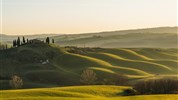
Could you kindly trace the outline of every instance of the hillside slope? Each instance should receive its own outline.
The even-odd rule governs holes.
[[[112,86],[74,86],[72,87],[67,87],[51,88],[33,89],[15,90],[6,90],[0,91],[0,98],[3,100],[8,100],[6,99],[15,100],[37,100],[35,99],[42,100],[144,100],[176,100],[178,97],[178,95],[174,94],[160,95],[147,95],[129,96],[122,96],[123,92],[123,90],[128,88],[130,87]]]
[[[68,85],[80,85],[80,76],[83,70],[88,69],[86,68],[93,69],[96,73],[98,78],[98,82],[102,82],[104,78],[105,79],[110,78],[111,75],[116,74],[122,74],[126,75],[131,79],[137,80],[151,78],[167,76],[177,76],[178,68],[177,70],[178,59],[177,61],[178,53],[178,49],[167,49],[145,48],[136,48],[114,49],[92,48],[60,47],[54,45],[43,44],[30,44],[24,45],[19,47],[6,50],[0,50],[0,83],[1,89],[5,89],[10,88],[8,81],[13,74],[18,75],[22,77],[24,81],[24,88],[41,87],[65,86]]]

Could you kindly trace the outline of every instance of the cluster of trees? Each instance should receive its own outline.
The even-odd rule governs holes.
[[[111,75],[109,79],[108,78],[104,79],[100,79],[96,77],[98,76],[96,74],[93,70],[89,69],[87,69],[82,72],[80,80],[81,84],[86,85],[95,85],[93,84],[97,85],[95,84],[110,85],[120,85],[120,86],[124,85],[128,85],[128,77],[124,76],[126,75],[121,75],[115,74]]]
[[[46,39],[46,43],[50,44],[48,43],[50,43],[50,38],[48,36]],[[54,43],[54,39],[52,39],[52,43]]]
[[[168,78],[163,78],[159,79],[153,79],[145,81],[141,81],[137,83],[134,86],[133,84],[133,88],[128,89],[124,90],[124,95],[141,95],[156,94],[170,94],[177,93],[178,91],[178,79]]]
[[[26,40],[24,36],[22,41],[21,41],[19,36],[17,39],[17,40],[13,40],[13,47],[17,47],[24,44],[29,43],[29,40],[27,38]]]
[[[22,45],[25,44],[32,43],[33,40],[25,39],[25,38],[24,36],[21,42],[20,37],[18,37],[17,40],[13,40],[13,47],[17,47]],[[50,38],[48,36],[46,39],[46,43],[49,44],[50,44]],[[52,39],[52,43],[54,43],[54,39]],[[42,41],[40,42],[44,43],[44,41]],[[39,39],[39,41],[40,41],[40,40]]]
[[[6,44],[1,44],[0,42],[0,50],[4,50],[8,49],[8,45]]]
[[[167,78],[163,78],[161,79],[157,79],[145,81],[139,82],[132,87],[140,94],[165,94],[176,93],[178,90],[178,80],[176,79]]]

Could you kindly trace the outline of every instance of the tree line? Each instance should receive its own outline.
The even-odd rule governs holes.
[[[33,43],[33,39],[31,40],[27,39],[29,38],[25,39],[24,35],[21,42],[21,40],[19,36],[17,39],[13,40],[13,47],[17,47],[25,44]],[[45,43],[50,44],[51,42],[49,37],[48,36],[45,40],[45,42],[40,40],[39,40],[41,43]],[[52,39],[52,43],[54,43],[54,39]]]
[[[0,42],[0,50],[4,50],[8,49],[8,45],[6,44],[1,44]]]

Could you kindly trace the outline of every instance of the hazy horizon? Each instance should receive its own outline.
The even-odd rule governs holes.
[[[44,34],[55,33],[66,34],[71,34],[88,33],[108,31],[124,30],[133,29],[137,29],[157,27],[163,27],[168,26],[172,27],[177,26],[177,4],[176,0],[139,0],[135,1],[127,0],[92,0],[88,1],[78,0],[73,1],[71,0],[55,0],[51,1],[47,0],[1,0],[1,31],[0,33],[8,35],[23,35]]]
[[[101,31],[91,32],[77,33],[74,34],[92,34],[93,32],[93,34],[97,33],[108,32],[123,31],[125,31],[130,30],[128,31],[133,30],[147,29],[151,29],[154,28],[152,29],[157,28],[170,28],[177,27],[178,29],[178,26],[158,26],[156,27],[152,27],[138,28],[127,29],[113,30],[109,30]],[[34,33],[30,34],[1,34],[0,32],[0,35],[9,35],[14,36],[21,35],[19,36],[28,35],[44,35],[42,34],[46,35],[44,34],[48,35],[46,34],[51,35],[49,34],[54,35],[61,35],[65,34],[68,35],[66,34],[70,35],[74,33],[42,33],[32,34]]]

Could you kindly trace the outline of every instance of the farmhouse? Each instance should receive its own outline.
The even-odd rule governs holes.
[[[37,39],[31,39],[33,40],[29,40],[29,44],[30,43],[36,44],[43,43],[45,42]]]

